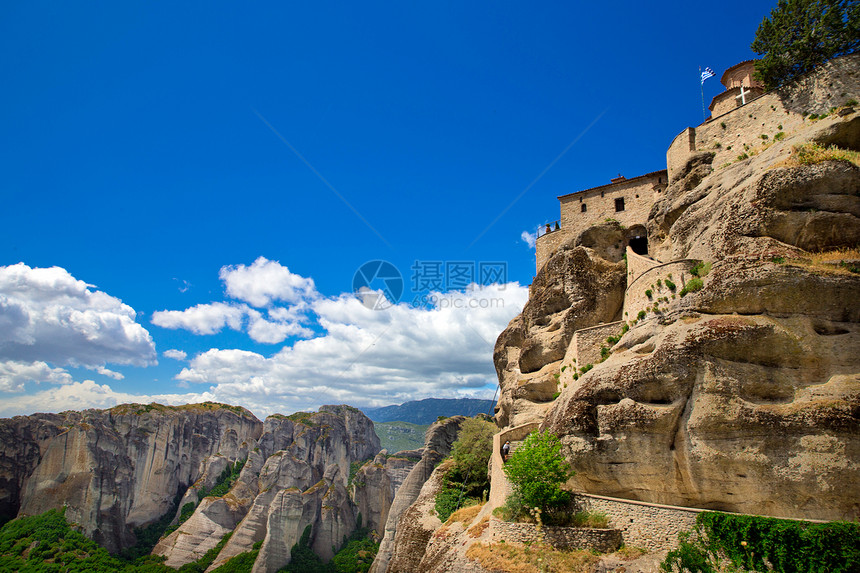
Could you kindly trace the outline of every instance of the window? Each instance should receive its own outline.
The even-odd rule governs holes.
[[[581,206],[581,212],[584,213],[587,211],[587,205],[584,203],[582,203]]]
[[[615,201],[615,211],[617,212],[624,211],[624,198],[622,197],[620,198],[616,198]]]

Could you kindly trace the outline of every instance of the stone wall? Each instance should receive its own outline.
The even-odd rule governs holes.
[[[601,360],[601,347],[605,346],[610,347],[611,345],[607,343],[607,337],[620,335],[623,321],[604,324],[576,331],[573,338],[573,343],[575,350],[575,356],[577,361],[574,368],[580,368],[588,364],[598,364]]]
[[[517,543],[528,544],[542,542],[550,544],[553,548],[562,550],[583,549],[590,549],[605,553],[613,552],[619,548],[622,543],[622,533],[617,529],[595,529],[551,526],[543,525],[539,531],[535,524],[505,522],[497,519],[492,519],[490,527],[494,538],[502,539],[507,543]]]
[[[688,127],[676,136],[670,145],[667,151],[667,167],[668,177],[670,182],[674,181],[674,176],[684,165],[690,156],[696,149],[696,128]]]
[[[656,303],[662,313],[679,305],[681,299],[679,293],[691,277],[689,270],[699,262],[691,259],[683,259],[653,266],[641,274],[637,274],[633,280],[628,282],[625,296],[623,316],[624,320],[633,320],[637,318],[639,311],[644,310],[650,316],[654,315],[653,307]],[[674,290],[667,285],[666,280],[671,281],[675,286]],[[628,251],[628,265],[632,259]]]
[[[558,197],[561,203],[561,229],[574,237],[590,227],[603,222],[607,219],[613,219],[628,227],[645,224],[651,208],[666,186],[668,181],[666,171],[659,171],[618,182]],[[616,199],[624,201],[623,210],[616,211]],[[581,211],[584,204],[587,211]]]
[[[521,441],[533,431],[539,427],[539,423],[532,422],[501,431],[493,436],[493,449],[489,464],[491,483],[490,496],[488,501],[491,509],[504,505],[507,497],[511,492],[511,486],[506,477],[503,470],[503,462],[501,454],[501,448],[505,441]]]
[[[560,229],[549,232],[537,237],[535,246],[536,252],[536,272],[539,272],[544,264],[559,247],[570,235],[565,229]]]
[[[678,544],[678,533],[689,530],[694,527],[697,514],[706,510],[647,503],[585,494],[574,494],[577,504],[584,510],[603,513],[609,518],[610,526],[620,531],[624,544],[644,548],[650,551],[660,551],[674,549]]]
[[[713,164],[715,168],[738,159],[743,154],[755,151],[774,139],[775,135],[780,132],[788,134],[798,129],[804,122],[817,121],[806,118],[809,114],[829,113],[831,108],[841,106],[851,99],[857,99],[860,92],[860,54],[852,54],[830,61],[792,84],[767,93],[749,102],[745,105],[718,116],[695,128],[687,128],[674,139],[667,152],[667,168],[670,181],[694,151],[715,151],[716,155]],[[831,118],[819,121],[835,121]]]

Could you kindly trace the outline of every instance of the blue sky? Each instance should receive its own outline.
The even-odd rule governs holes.
[[[730,6],[695,3],[407,3],[76,3],[19,2],[0,6],[2,187],[0,234],[0,415],[111,405],[130,400],[181,401],[215,399],[247,406],[259,415],[316,407],[324,402],[381,405],[431,396],[493,396],[492,345],[498,333],[521,308],[534,273],[533,251],[522,236],[559,215],[556,196],[607,182],[619,172],[629,177],[665,167],[665,150],[678,131],[702,121],[699,66],[711,66],[718,76],[705,82],[705,103],[722,90],[717,79],[725,68],[755,55],[748,48],[758,24],[776,3],[748,2]],[[353,275],[363,263],[388,260],[404,275],[401,303],[385,310],[367,310],[353,294]],[[466,290],[461,283],[440,286],[430,305],[411,279],[416,260],[423,271],[438,263],[504,263],[505,274]]]

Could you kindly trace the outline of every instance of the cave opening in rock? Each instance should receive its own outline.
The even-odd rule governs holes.
[[[628,244],[632,250],[636,253],[640,255],[648,255],[648,248],[647,237],[643,236],[635,236],[630,238]]]

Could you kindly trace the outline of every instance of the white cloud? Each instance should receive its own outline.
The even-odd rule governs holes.
[[[100,366],[95,369],[100,374],[112,378],[116,380],[120,380],[124,379],[124,375],[118,372],[114,371],[102,366]]]
[[[81,410],[89,408],[108,408],[125,403],[149,403],[154,402],[173,405],[214,400],[214,396],[208,392],[198,393],[142,395],[114,391],[108,384],[100,385],[91,380],[86,380],[43,390],[31,395],[17,396],[0,401],[0,416],[4,417],[37,412],[58,412],[68,410]]]
[[[521,235],[521,239],[526,242],[529,248],[535,248],[537,235],[536,233],[531,233],[527,231],[523,231]]]
[[[181,361],[187,359],[187,353],[183,351],[175,349],[169,349],[161,353],[166,357],[172,359]]]
[[[218,275],[225,284],[227,294],[231,297],[246,302],[255,307],[265,307],[276,301],[282,301],[290,303],[296,303],[306,299],[311,299],[317,296],[313,280],[290,272],[288,268],[281,265],[276,261],[272,261],[260,256],[251,266],[240,265],[222,267]]]
[[[96,369],[108,362],[144,366],[155,363],[155,346],[148,331],[135,322],[136,312],[122,301],[103,292],[92,289],[92,285],[76,279],[64,269],[57,267],[35,269],[21,263],[0,268],[0,360],[10,360],[28,363],[46,362],[56,365],[78,365]]]
[[[223,266],[218,275],[224,283],[228,295],[257,307],[266,307],[266,317],[259,311],[243,303],[229,302],[215,302],[199,305],[183,310],[166,310],[153,313],[152,324],[166,328],[175,329],[182,328],[197,334],[216,334],[226,327],[239,331],[246,329],[249,336],[256,342],[266,344],[280,343],[288,337],[309,337],[314,332],[302,324],[306,321],[311,302],[319,297],[312,280],[292,273],[277,262],[260,257],[251,265]],[[271,306],[277,301],[287,302],[290,306]]]
[[[8,361],[0,361],[0,391],[7,392],[21,392],[25,390],[25,385],[30,382],[39,383],[69,384],[73,382],[71,375],[62,368],[53,368],[41,361],[31,362]]]
[[[309,337],[313,335],[313,331],[300,325],[299,323],[290,320],[284,321],[271,321],[267,320],[257,311],[253,309],[248,309],[247,313],[249,322],[248,327],[248,334],[255,342],[270,344],[280,343],[289,336]],[[269,313],[271,317],[275,313]]]
[[[153,312],[152,323],[163,328],[176,329],[180,328],[188,330],[196,334],[215,334],[227,326],[234,330],[241,330],[243,317],[248,309],[246,305],[235,305],[218,302],[207,304],[200,304],[182,311],[170,310]]]
[[[197,356],[175,377],[182,382],[212,385],[209,390],[219,400],[243,405],[261,415],[316,407],[322,403],[346,403],[363,405],[404,401],[425,397],[473,395],[496,380],[492,359],[493,346],[499,333],[521,309],[528,296],[527,288],[512,282],[506,285],[475,288],[464,293],[433,294],[435,305],[426,309],[400,304],[383,311],[369,310],[353,295],[319,299],[311,305],[327,334],[310,340],[301,340],[270,356],[238,349],[212,349]]]

